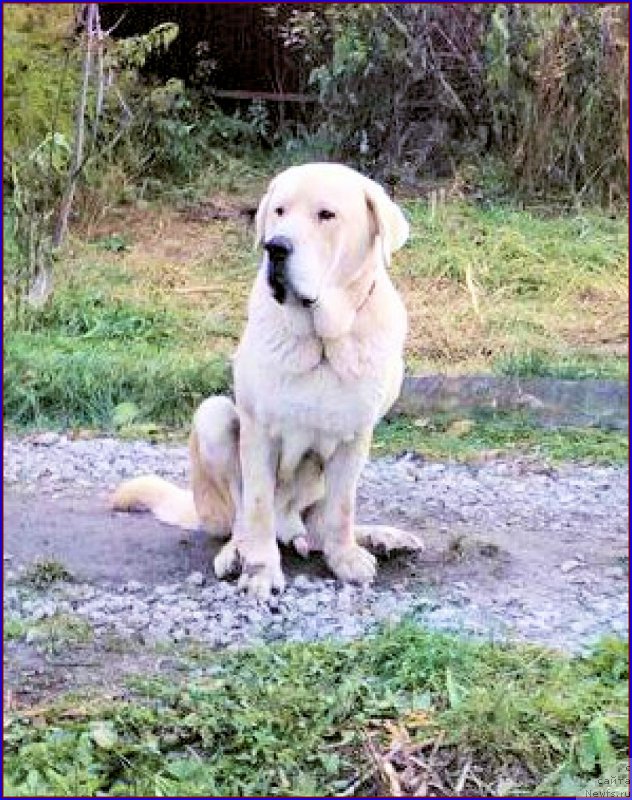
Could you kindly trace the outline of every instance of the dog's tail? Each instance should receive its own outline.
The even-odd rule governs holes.
[[[197,513],[192,491],[183,489],[156,475],[149,475],[132,479],[121,484],[110,497],[110,505],[113,510],[124,511],[149,511],[161,522],[189,530],[196,530],[202,525]]]

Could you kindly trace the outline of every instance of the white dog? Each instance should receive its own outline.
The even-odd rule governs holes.
[[[230,537],[214,562],[219,578],[236,569],[241,570],[240,585],[262,600],[285,586],[278,542],[291,543],[303,554],[321,549],[330,568],[340,580],[367,584],[375,575],[376,561],[364,545],[385,549],[422,547],[416,536],[387,526],[354,526],[356,485],[369,452],[374,426],[397,399],[403,375],[403,348],[407,325],[405,308],[387,273],[392,253],[402,247],[408,237],[408,225],[401,211],[378,184],[342,165],[323,163],[290,168],[272,180],[256,214],[256,237],[266,251],[250,297],[247,324],[234,361],[235,404],[221,397],[207,399],[196,412],[191,437],[192,492],[186,492],[153,475],[122,484],[113,497],[114,509],[150,508],[160,520],[185,527],[203,526],[213,534]]]

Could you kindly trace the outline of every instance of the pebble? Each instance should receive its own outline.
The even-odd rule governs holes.
[[[43,432],[45,433],[36,434],[28,438],[28,440],[32,445],[39,446],[44,446],[48,447],[58,443],[61,437],[57,434],[52,432]]]
[[[294,580],[293,585],[295,589],[300,590],[309,590],[312,586],[312,581],[306,576],[302,575],[298,575]]]
[[[607,578],[617,580],[625,578],[626,576],[624,569],[621,567],[612,567],[605,570],[604,575]]]
[[[466,632],[479,636],[510,637],[577,651],[606,632],[627,635],[627,598],[620,585],[628,571],[618,566],[599,567],[590,560],[590,575],[576,549],[592,553],[595,541],[627,543],[628,472],[625,467],[567,464],[550,469],[530,460],[493,460],[473,466],[455,463],[435,464],[410,453],[404,456],[380,458],[366,465],[359,488],[359,513],[364,521],[389,521],[423,531],[430,528],[447,543],[462,531],[523,537],[527,548],[532,535],[556,543],[555,558],[527,574],[511,575],[517,564],[512,561],[507,569],[512,584],[503,584],[505,571],[490,585],[465,572],[466,580],[441,580],[434,587],[413,579],[413,571],[398,573],[392,586],[361,589],[326,579],[297,574],[284,593],[267,604],[256,604],[239,593],[234,582],[217,582],[196,570],[180,581],[153,586],[132,580],[121,587],[76,583],[37,592],[23,588],[17,570],[5,570],[5,601],[11,613],[26,620],[44,620],[61,609],[86,619],[103,635],[143,638],[147,642],[198,640],[209,646],[239,648],[255,641],[304,641],[361,636],[381,622],[388,624],[409,615],[428,627]],[[44,433],[29,437],[4,438],[4,480],[8,484],[64,496],[79,491],[99,494],[114,487],[122,478],[152,472],[181,484],[187,479],[188,455],[186,446],[122,441],[107,437],[74,441],[62,434]],[[495,562],[491,557],[476,561],[481,576],[489,577]],[[561,587],[555,584],[560,572],[568,577]],[[13,565],[18,558],[6,552],[5,561]]]
[[[188,576],[186,580],[187,585],[196,587],[200,587],[204,585],[206,581],[204,574],[198,571],[194,571]]]

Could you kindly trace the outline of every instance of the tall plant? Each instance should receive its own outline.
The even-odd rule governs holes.
[[[598,202],[612,203],[626,197],[627,185],[629,11],[627,4],[601,5],[565,4],[340,4],[307,11],[296,8],[284,26],[287,46],[300,47],[313,66],[311,81],[321,95],[320,129],[337,156],[354,162],[384,178],[418,183],[426,178],[452,175],[462,164],[479,164],[488,153],[503,160],[510,185],[524,196],[560,197],[571,203]]]
[[[65,99],[65,82],[68,70],[64,68],[60,74],[56,102],[49,105],[48,134],[34,147],[29,143],[15,142],[14,149],[4,154],[10,165],[9,241],[13,251],[12,287],[18,308],[22,300],[40,308],[52,294],[55,255],[65,238],[78,183],[87,165],[106,158],[128,127],[133,115],[121,92],[122,77],[143,65],[150,53],[168,47],[178,34],[176,25],[163,24],[144,35],[114,42],[101,26],[98,5],[90,3],[81,6],[80,32],[74,47],[67,46],[65,65],[80,65],[74,83],[76,87],[74,124],[70,133],[57,130],[58,111]]]

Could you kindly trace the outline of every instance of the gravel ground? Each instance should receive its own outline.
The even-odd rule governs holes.
[[[5,614],[28,623],[27,645],[36,646],[47,635],[45,621],[60,614],[78,615],[92,624],[96,640],[114,634],[139,643],[199,641],[218,647],[239,647],[261,641],[356,637],[379,624],[411,615],[430,627],[481,636],[534,642],[577,652],[603,634],[628,635],[627,513],[628,468],[569,465],[554,468],[532,459],[494,460],[471,465],[427,462],[413,455],[375,460],[366,467],[359,490],[358,515],[362,521],[389,522],[419,533],[428,545],[421,554],[399,556],[382,563],[375,587],[340,586],[329,576],[318,556],[306,562],[284,554],[289,589],[267,607],[238,594],[233,583],[216,581],[209,567],[217,547],[200,534],[188,539],[145,516],[108,512],[102,499],[120,479],[154,471],[183,484],[187,477],[186,447],[101,439],[75,440],[49,433],[5,440]],[[25,579],[34,562],[58,557],[76,578],[36,591]],[[183,542],[189,549],[183,562]]]

